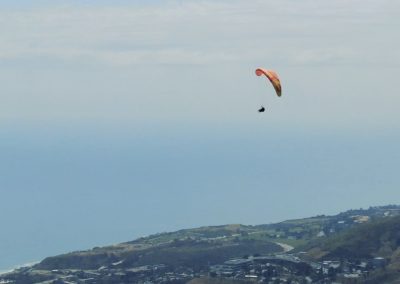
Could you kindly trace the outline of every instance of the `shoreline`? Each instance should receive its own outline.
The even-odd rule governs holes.
[[[0,275],[6,274],[14,271],[21,268],[26,268],[31,267],[39,263],[41,261],[35,261],[33,262],[29,262],[21,265],[17,265],[13,267],[14,268],[0,270]]]

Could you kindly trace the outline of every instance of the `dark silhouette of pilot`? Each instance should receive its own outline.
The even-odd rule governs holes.
[[[261,108],[257,111],[260,112],[264,112],[265,110],[265,109],[262,105]]]

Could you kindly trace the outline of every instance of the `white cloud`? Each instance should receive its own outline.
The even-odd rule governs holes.
[[[356,57],[360,50],[368,50],[368,58],[375,57],[379,61],[382,48],[377,49],[373,39],[365,46],[365,38],[374,36],[365,34],[372,25],[388,24],[394,21],[393,6],[397,7],[393,1],[350,1],[338,0],[326,2],[313,0],[299,1],[243,1],[202,1],[170,2],[166,5],[148,6],[64,6],[0,13],[0,58],[5,59],[45,56],[55,59],[80,60],[84,57],[92,60],[119,65],[149,63],[206,64],[224,62],[238,62],[246,60],[274,60],[275,55],[287,64],[327,63],[341,59],[350,61]],[[390,37],[392,30],[382,30],[381,38]]]
[[[397,35],[400,22],[399,3],[393,0],[336,0],[330,1],[310,0],[250,1],[246,0],[224,1],[208,1],[179,1],[147,6],[125,5],[121,6],[69,5],[0,12],[0,115],[3,121],[16,119],[27,120],[39,118],[45,120],[62,119],[127,120],[154,119],[162,121],[172,118],[242,121],[249,117],[249,112],[266,100],[260,94],[266,92],[265,83],[254,76],[253,68],[260,66],[277,69],[282,76],[284,92],[292,99],[277,101],[274,106],[276,123],[286,120],[290,123],[297,121],[344,124],[351,120],[392,122],[398,117],[396,88],[390,83],[395,77],[393,69],[400,66],[400,39]],[[379,81],[374,80],[377,68],[381,77]],[[381,107],[374,118],[376,104]]]

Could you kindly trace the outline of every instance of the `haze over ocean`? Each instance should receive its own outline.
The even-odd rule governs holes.
[[[57,1],[19,2],[3,1],[0,5],[0,177],[1,226],[0,243],[0,270],[61,253],[131,240],[143,235],[192,227],[230,223],[259,224],[323,214],[334,214],[346,209],[400,203],[399,190],[400,143],[397,77],[400,65],[400,40],[398,35],[400,3],[396,1],[301,1],[239,1],[100,1]],[[271,86],[253,73],[258,66],[277,70],[282,79],[283,93],[281,98],[275,97]],[[266,106],[266,114],[256,113],[261,103]]]

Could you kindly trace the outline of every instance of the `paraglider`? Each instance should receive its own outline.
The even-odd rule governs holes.
[[[261,68],[257,68],[255,71],[256,75],[259,76],[265,75],[272,84],[278,97],[280,97],[282,93],[282,89],[279,77],[275,71]],[[265,110],[266,109],[262,106],[258,111],[260,112],[264,112]]]
[[[262,68],[258,68],[255,72],[257,76],[260,76],[265,75],[269,80],[272,84],[276,92],[277,96],[281,97],[282,90],[280,80],[276,72],[272,70],[267,70]]]

